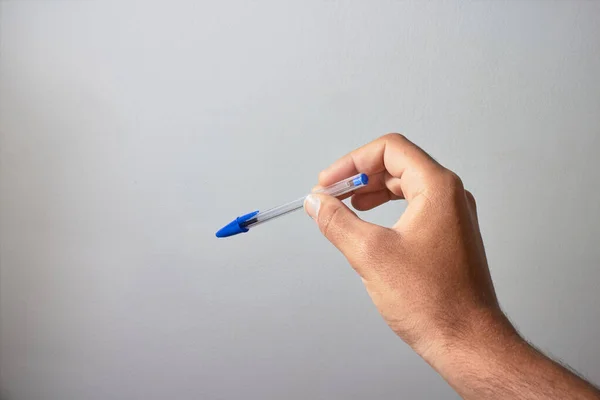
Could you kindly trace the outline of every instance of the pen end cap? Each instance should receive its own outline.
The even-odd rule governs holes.
[[[357,187],[364,186],[368,184],[368,176],[365,174],[363,173],[359,175],[359,176],[355,178],[353,182],[353,186]]]

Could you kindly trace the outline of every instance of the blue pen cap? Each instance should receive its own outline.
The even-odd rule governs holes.
[[[363,186],[367,184],[368,182],[368,177],[366,174],[362,173],[360,175],[353,179],[353,186]]]
[[[240,233],[244,233],[250,230],[242,224],[247,221],[256,215],[260,211],[255,211],[239,217],[238,217],[222,228],[216,232],[216,237],[221,238],[232,236]]]

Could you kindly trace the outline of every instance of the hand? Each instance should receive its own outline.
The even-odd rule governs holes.
[[[352,194],[352,205],[359,210],[368,210],[391,200],[406,199],[408,207],[391,229],[363,221],[337,198],[315,193],[307,197],[304,208],[316,220],[322,233],[342,252],[362,279],[371,298],[388,325],[407,343],[443,376],[460,395],[468,399],[564,399],[569,398],[600,399],[600,392],[590,384],[537,351],[521,338],[500,309],[490,276],[477,218],[475,201],[456,174],[443,167],[402,135],[388,134],[346,155],[321,173],[319,177],[319,186],[326,186],[360,172],[369,175],[369,184]]]
[[[319,177],[319,186],[326,186],[359,172],[368,174],[370,180],[367,186],[355,192],[350,201],[357,210],[368,210],[391,200],[406,199],[408,206],[392,229],[368,223],[360,219],[338,199],[322,195],[311,195],[306,203],[306,210],[316,220],[322,232],[344,255],[362,278],[368,292],[379,311],[392,330],[424,357],[433,343],[441,344],[456,336],[466,336],[469,332],[478,328],[473,322],[484,320],[488,323],[508,325],[499,307],[489,273],[482,241],[479,231],[474,197],[464,187],[458,176],[440,165],[422,150],[400,134],[388,134],[346,155],[321,173]]]

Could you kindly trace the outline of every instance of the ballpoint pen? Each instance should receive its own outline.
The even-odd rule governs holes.
[[[256,211],[238,217],[218,231],[215,235],[220,238],[232,236],[241,233],[249,232],[249,229],[273,219],[302,208],[307,195],[296,200],[262,212]],[[368,175],[361,173],[315,191],[314,193],[320,193],[338,197],[364,186],[368,184]]]

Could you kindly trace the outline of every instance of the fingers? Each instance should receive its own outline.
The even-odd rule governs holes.
[[[369,181],[368,185],[355,191],[356,194],[361,194],[380,191],[381,190],[388,190],[396,197],[400,198],[404,198],[401,185],[401,180],[393,176],[387,171],[386,171],[369,176]]]
[[[386,200],[373,206],[364,206],[361,208],[357,208],[355,204],[366,204],[363,200],[358,200],[358,203],[353,200],[352,203],[354,207],[360,210],[367,210],[382,204],[390,200],[404,199],[404,195],[402,191],[400,179],[392,176],[386,171],[369,176],[369,182],[366,186],[354,191],[338,197],[338,199],[343,200],[352,197],[353,199],[357,198],[362,198],[362,195],[379,192],[385,192],[383,193],[378,193],[377,197]],[[320,185],[316,185],[312,190],[312,193],[324,187]],[[370,198],[371,196],[366,197]]]
[[[362,242],[369,233],[375,229],[383,229],[360,219],[343,203],[339,199],[327,195],[317,194],[310,194],[305,201],[305,210],[317,223],[324,236],[333,244],[351,261],[356,260],[360,252],[364,247]]]
[[[365,211],[379,206],[391,200],[396,200],[402,198],[402,197],[395,195],[390,191],[386,189],[381,190],[372,192],[356,194],[352,197],[351,202],[354,208],[360,211]]]
[[[370,177],[381,174],[386,187],[388,182],[393,183],[397,189],[393,193],[397,196],[401,195],[409,201],[423,191],[428,183],[428,177],[440,172],[443,168],[424,151],[400,134],[388,134],[344,156],[319,174],[319,182],[320,186],[326,186],[352,175],[359,173],[366,173]],[[363,191],[369,190],[367,186]]]

